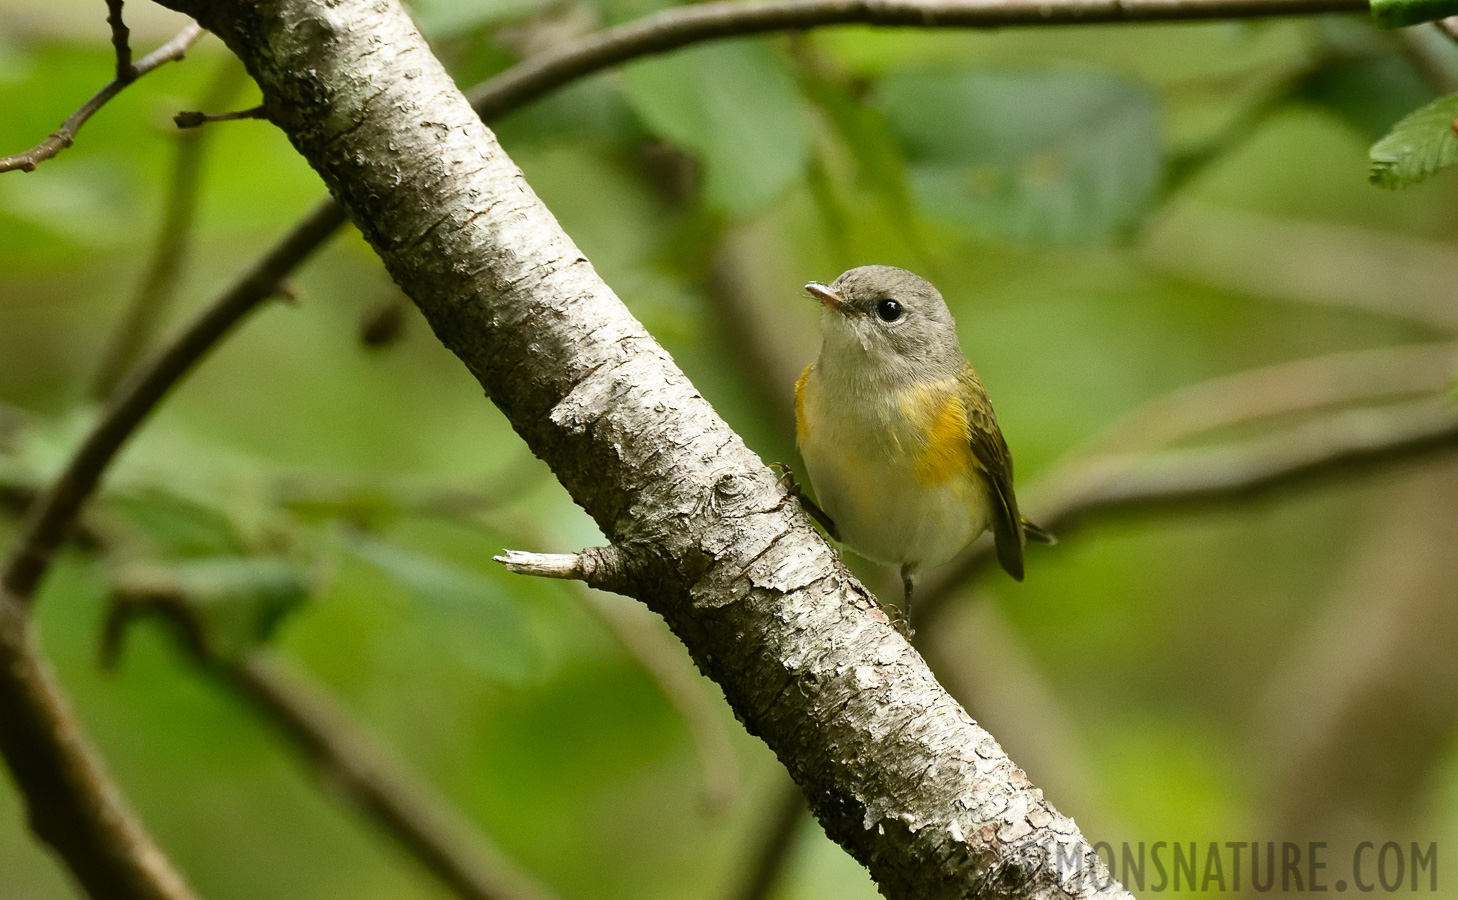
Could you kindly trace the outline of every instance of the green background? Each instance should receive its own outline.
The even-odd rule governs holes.
[[[784,417],[795,373],[817,353],[816,309],[799,287],[868,261],[908,266],[935,280],[954,308],[964,348],[992,394],[1034,516],[1040,482],[1068,452],[1155,395],[1205,378],[1318,354],[1443,339],[1458,328],[1458,184],[1451,172],[1396,194],[1367,184],[1367,146],[1458,75],[1458,47],[1426,36],[1381,34],[1358,18],[1274,22],[929,32],[851,27],[703,46],[592,78],[495,123],[503,145],[604,277],[764,460],[798,461]],[[603,621],[602,608],[647,628],[629,602],[508,575],[489,560],[504,548],[565,552],[602,539],[412,309],[388,347],[364,347],[360,322],[399,299],[382,267],[352,231],[296,274],[297,303],[265,307],[180,387],[121,458],[93,515],[114,539],[106,555],[69,551],[46,582],[38,609],[45,646],[84,723],[142,817],[203,897],[426,898],[447,893],[380,833],[321,791],[265,723],[194,670],[158,627],[138,625],[114,673],[95,664],[110,583],[130,566],[250,554],[285,558],[317,587],[271,641],[512,856],[565,898],[714,898],[734,895],[784,779],[768,750],[741,730],[711,682],[691,682],[732,749],[736,786],[728,804],[707,802],[699,757],[681,715]],[[1457,469],[1449,462],[1347,481],[1216,512],[1093,523],[1051,550],[1032,549],[1023,585],[987,571],[930,636],[957,671],[943,676],[1052,800],[1094,841],[1411,840],[1440,843],[1439,894],[1458,896],[1444,851],[1458,836],[1458,679],[1453,670]],[[177,139],[169,123],[237,65],[210,36],[187,57],[130,87],[57,159],[0,181],[0,481],[31,485],[54,471],[94,413],[86,388],[152,252]],[[250,121],[210,126],[196,232],[183,284],[155,342],[182,322],[322,195],[319,181],[270,124]],[[110,74],[111,57],[100,3],[0,2],[0,154],[38,142]],[[565,35],[651,12],[650,2],[573,6],[432,0],[414,12],[464,86]],[[0,900],[72,897],[64,872],[27,834],[17,792],[0,783]],[[776,898],[831,900],[876,896],[866,875],[812,825],[804,826]],[[131,4],[139,55],[171,35],[176,21]],[[421,512],[418,499],[446,489],[482,495],[467,513]],[[725,313],[724,291],[735,293],[755,345]],[[650,630],[672,666],[691,665],[672,639]],[[893,580],[861,565],[878,590]]]

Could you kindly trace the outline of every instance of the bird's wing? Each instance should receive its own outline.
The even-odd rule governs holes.
[[[1000,564],[1015,580],[1022,581],[1024,574],[1023,557],[1024,531],[1013,488],[1013,463],[984,388],[969,365],[959,378],[966,413],[971,449],[979,465],[979,472],[990,488],[992,528],[994,534],[996,551]]]

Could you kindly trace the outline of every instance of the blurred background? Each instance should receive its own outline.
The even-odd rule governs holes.
[[[492,123],[504,146],[605,278],[762,458],[798,465],[789,406],[795,375],[817,352],[817,308],[800,286],[870,262],[908,266],[938,283],[996,405],[1029,517],[1061,515],[1063,543],[1031,550],[1024,584],[984,568],[946,587],[916,635],[943,680],[1091,841],[1126,843],[1328,841],[1326,884],[1343,877],[1354,842],[1438,844],[1438,895],[1458,897],[1450,854],[1458,850],[1458,460],[1429,451],[1267,493],[1229,491],[1196,508],[1151,503],[1072,516],[1113,471],[1203,478],[1360,438],[1377,444],[1446,411],[1458,320],[1458,180],[1450,173],[1397,193],[1367,184],[1367,147],[1408,111],[1458,87],[1458,45],[1429,28],[1382,34],[1356,17],[1266,22],[928,32],[847,27],[705,45],[589,78]],[[863,870],[787,804],[787,778],[657,620],[626,599],[507,574],[490,559],[504,548],[567,552],[602,539],[417,315],[352,229],[295,274],[291,301],[265,306],[181,385],[125,452],[43,590],[37,611],[46,649],[90,734],[155,836],[205,898],[438,898],[457,895],[352,798],[348,777],[312,774],[289,709],[359,750],[467,857],[510,859],[523,897],[847,900],[877,896]],[[242,120],[179,135],[172,114],[252,107],[258,94],[217,39],[207,36],[188,55],[123,91],[59,158],[0,180],[0,538],[11,541],[24,503],[61,465],[119,376],[200,309],[323,195],[320,182],[272,125]],[[0,155],[32,146],[110,77],[113,62],[102,4],[77,0],[0,1]],[[419,0],[416,19],[463,87],[660,3]],[[0,900],[74,897],[65,873],[27,834],[17,792],[0,783]],[[171,37],[182,20],[140,2],[126,7],[138,56]],[[873,588],[898,596],[889,575],[851,559]],[[752,877],[777,857],[784,865],[760,894]],[[1228,869],[1205,893],[1239,893]],[[205,635],[201,657],[178,634]]]

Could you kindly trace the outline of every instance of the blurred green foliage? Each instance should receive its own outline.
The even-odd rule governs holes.
[[[794,459],[780,412],[792,385],[767,402],[756,380],[767,357],[792,373],[816,353],[816,311],[799,286],[869,261],[905,265],[933,278],[954,306],[964,346],[989,386],[1034,511],[1038,481],[1064,453],[1152,396],[1193,381],[1281,360],[1447,336],[1425,309],[1452,302],[1458,203],[1452,172],[1399,195],[1373,190],[1364,179],[1367,144],[1436,93],[1431,72],[1458,74],[1458,47],[1413,47],[1356,19],[962,32],[843,28],[695,47],[588,79],[493,124],[504,145],[597,268],[764,459]],[[528,869],[567,898],[711,898],[731,893],[782,776],[704,682],[743,771],[743,792],[727,814],[705,812],[694,745],[680,715],[599,618],[562,585],[508,576],[489,560],[504,547],[565,552],[601,539],[413,312],[389,347],[361,347],[357,324],[396,290],[356,235],[335,242],[297,275],[298,303],[263,310],[182,385],[123,455],[92,515],[109,549],[67,553],[37,607],[46,646],[86,725],[145,820],[204,897],[444,897],[413,862],[318,791],[268,729],[201,677],[154,628],[138,627],[116,672],[100,673],[95,660],[110,587],[125,564],[221,570],[243,559],[283,560],[311,593],[272,639]],[[1419,474],[1347,484],[1225,512],[1100,524],[1030,558],[1026,584],[989,576],[974,601],[1000,618],[1031,682],[967,662],[968,676],[1015,695],[1037,691],[1062,712],[1041,743],[1063,760],[1029,776],[1096,841],[1246,840],[1265,835],[1284,784],[1272,763],[1309,734],[1269,711],[1291,671],[1371,563],[1364,551],[1408,517],[1426,515]],[[35,485],[57,469],[91,414],[84,391],[150,253],[173,149],[169,115],[194,106],[229,58],[213,38],[132,87],[86,126],[75,146],[33,173],[0,177],[0,481]],[[194,247],[166,335],[315,202],[321,185],[280,134],[262,121],[213,126]],[[95,4],[10,0],[0,18],[0,153],[38,141],[110,75],[106,27]],[[443,58],[471,83],[591,23],[629,20],[663,4],[622,2],[593,7],[422,0],[415,9]],[[0,787],[0,900],[71,897],[64,874],[26,835],[16,793]],[[807,827],[778,898],[830,900],[875,896],[859,867]],[[1458,838],[1458,759],[1444,721],[1444,755],[1413,777],[1428,787],[1406,809],[1413,838]],[[716,308],[715,260],[739,273],[765,347],[736,345]],[[1410,277],[1402,297],[1362,300],[1394,265]],[[1258,256],[1241,250],[1297,225],[1305,243]],[[1325,272],[1359,296],[1337,303],[1302,285]],[[166,20],[136,26],[138,48],[167,37]],[[1344,658],[1318,665],[1315,684],[1340,683]]]

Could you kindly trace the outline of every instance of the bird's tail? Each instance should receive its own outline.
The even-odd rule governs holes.
[[[1025,518],[1021,519],[1022,524],[1025,536],[1028,540],[1051,545],[1057,543],[1057,538],[1049,531]]]

